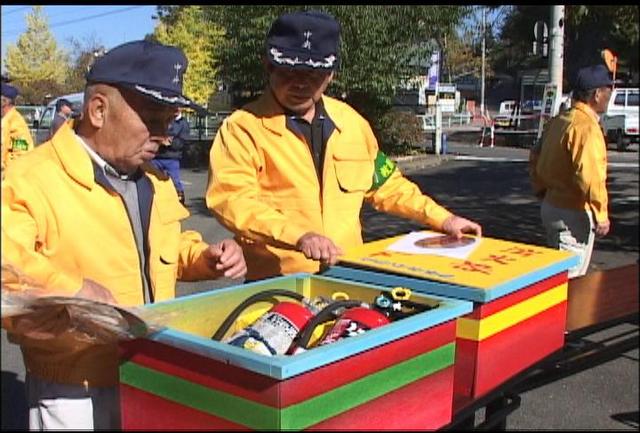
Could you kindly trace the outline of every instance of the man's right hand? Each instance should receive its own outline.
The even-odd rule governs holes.
[[[76,292],[75,296],[99,302],[116,305],[118,303],[109,290],[100,284],[92,280],[88,279],[84,279],[83,284],[80,290]]]
[[[606,236],[608,233],[610,229],[610,222],[608,218],[607,220],[606,220],[602,222],[597,222],[597,224],[595,230],[596,235],[601,236]]]
[[[307,232],[299,239],[296,245],[296,249],[300,251],[309,259],[316,260],[328,265],[334,265],[338,260],[338,256],[344,254],[340,247],[336,246],[331,239],[319,234],[311,232]]]

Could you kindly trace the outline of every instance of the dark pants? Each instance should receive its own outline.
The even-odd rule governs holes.
[[[156,158],[151,161],[157,168],[167,173],[171,178],[177,191],[179,192],[183,192],[184,188],[181,182],[180,177],[180,161],[175,159],[160,159]]]

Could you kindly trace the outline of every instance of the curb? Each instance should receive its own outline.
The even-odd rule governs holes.
[[[403,173],[406,173],[440,165],[442,162],[450,159],[449,155],[422,154],[420,155],[415,155],[391,157],[396,163]]]

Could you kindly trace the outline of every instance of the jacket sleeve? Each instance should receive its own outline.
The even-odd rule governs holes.
[[[595,126],[582,130],[573,129],[568,144],[574,168],[574,177],[575,183],[591,209],[597,222],[605,222],[608,218],[608,194],[606,188],[607,165],[606,146],[601,130]]]
[[[366,198],[377,210],[414,220],[429,226],[440,231],[444,222],[452,213],[447,210],[421,191],[417,185],[409,180],[401,174],[400,169],[396,166],[390,177],[380,186],[368,192]],[[378,144],[370,128],[366,128],[367,141],[371,153],[375,157],[378,152]]]
[[[27,181],[11,175],[16,171],[9,171],[8,175],[2,183],[1,206],[2,217],[1,226],[2,264],[11,266],[35,285],[49,292],[59,295],[73,295],[81,288],[83,279],[82,275],[74,275],[62,272],[52,265],[44,253],[38,250],[42,244],[40,228],[49,223],[41,210],[45,204],[44,198],[40,196],[40,192],[28,187]],[[25,287],[19,284],[12,288],[21,290]]]
[[[537,172],[537,165],[540,157],[541,145],[544,136],[529,150],[528,169],[529,177],[533,193],[536,197],[540,199],[544,198],[546,191],[546,187],[543,181]]]
[[[180,246],[178,276],[178,280],[183,281],[196,281],[217,279],[223,277],[223,272],[211,267],[207,260],[203,257],[203,253],[210,245],[204,242],[199,232],[188,230],[181,233]]]
[[[294,221],[289,220],[280,212],[263,203],[258,196],[258,172],[263,165],[253,142],[253,137],[241,126],[226,119],[216,134],[210,154],[210,176],[205,198],[208,208],[212,210],[220,223],[235,233],[252,240],[277,245],[284,248],[293,248],[305,230]]]
[[[431,198],[421,192],[418,186],[403,176],[400,172],[399,168],[397,168],[388,180],[378,189],[370,193],[368,199],[377,210],[389,213],[414,220],[429,226],[437,230],[441,230],[444,222],[452,213],[440,205]]]

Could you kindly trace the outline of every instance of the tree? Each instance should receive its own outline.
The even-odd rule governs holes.
[[[26,15],[27,29],[19,38],[16,45],[11,44],[7,45],[6,62],[6,68],[11,79],[21,87],[24,99],[31,103],[40,103],[44,95],[57,87],[61,87],[66,77],[68,68],[67,66],[68,58],[65,52],[57,47],[57,43],[48,26],[47,19],[44,15],[42,6],[33,6],[32,13]],[[49,91],[46,91],[48,85]]]
[[[366,117],[374,121],[391,106],[397,86],[417,74],[415,58],[429,59],[433,47],[428,42],[451,30],[465,13],[466,8],[457,6],[334,6],[304,7],[330,13],[340,22],[341,30],[340,68],[327,92],[335,96],[343,97]],[[244,92],[249,98],[260,92],[264,86],[264,71],[261,60],[264,54],[265,37],[273,20],[282,13],[302,9],[298,6],[212,6],[205,9],[208,20],[225,27],[225,45],[220,57],[220,75],[234,92]]]
[[[65,89],[64,93],[73,93],[83,91],[86,83],[86,74],[98,55],[106,51],[105,47],[93,37],[82,42],[72,36],[69,40],[70,50],[74,55],[70,65],[68,74],[64,84]]]
[[[263,90],[265,83],[264,68],[262,62],[265,52],[265,39],[271,23],[282,13],[304,9],[321,10],[334,16],[341,25],[340,66],[327,93],[345,100],[369,120],[379,140],[381,146],[386,152],[396,154],[408,145],[413,134],[397,135],[390,125],[394,123],[387,114],[391,107],[397,89],[417,75],[424,75],[427,64],[419,59],[429,59],[434,48],[433,40],[440,40],[455,27],[467,11],[467,7],[455,6],[333,6],[277,6],[213,6],[205,9],[208,20],[225,28],[225,42],[220,58],[220,76],[234,95],[243,97],[236,100],[239,104],[252,98]],[[407,123],[406,128],[413,127]]]
[[[638,72],[639,68],[639,22],[638,6],[627,5],[609,6],[595,6],[571,5],[566,7],[565,11],[567,26],[565,30],[565,66],[569,66],[569,77],[573,77],[579,67],[602,61],[600,52],[607,47],[618,54],[620,65],[629,72]]]
[[[568,5],[565,9],[564,50],[564,81],[570,83],[580,67],[603,61],[599,55],[604,48],[609,48],[618,54],[621,66],[631,72],[638,73],[638,36],[639,32],[638,19],[638,7],[630,5],[612,5],[602,6]],[[520,5],[512,8],[510,13],[506,18],[500,37],[501,47],[494,59],[493,69],[510,72],[514,75],[518,70],[533,67],[547,68],[549,59],[532,55],[533,28],[537,20],[549,23],[550,6],[540,6]]]
[[[184,93],[200,104],[206,105],[217,89],[218,85],[216,60],[219,56],[218,52],[221,48],[224,31],[217,25],[204,21],[203,6],[186,6],[172,9],[165,14],[159,13],[161,21],[155,30],[154,36],[159,42],[180,47],[184,52],[189,61],[189,65],[184,78]]]
[[[482,65],[482,38],[485,37],[485,71],[486,77],[490,77],[494,74],[490,64],[496,45],[496,34],[499,30],[504,14],[509,10],[509,6],[477,6],[471,8],[465,18],[454,32],[450,34],[445,43],[446,49],[446,72],[449,76],[448,81],[453,82],[459,77],[470,74],[480,77]],[[485,13],[484,36],[482,32],[482,13]]]

